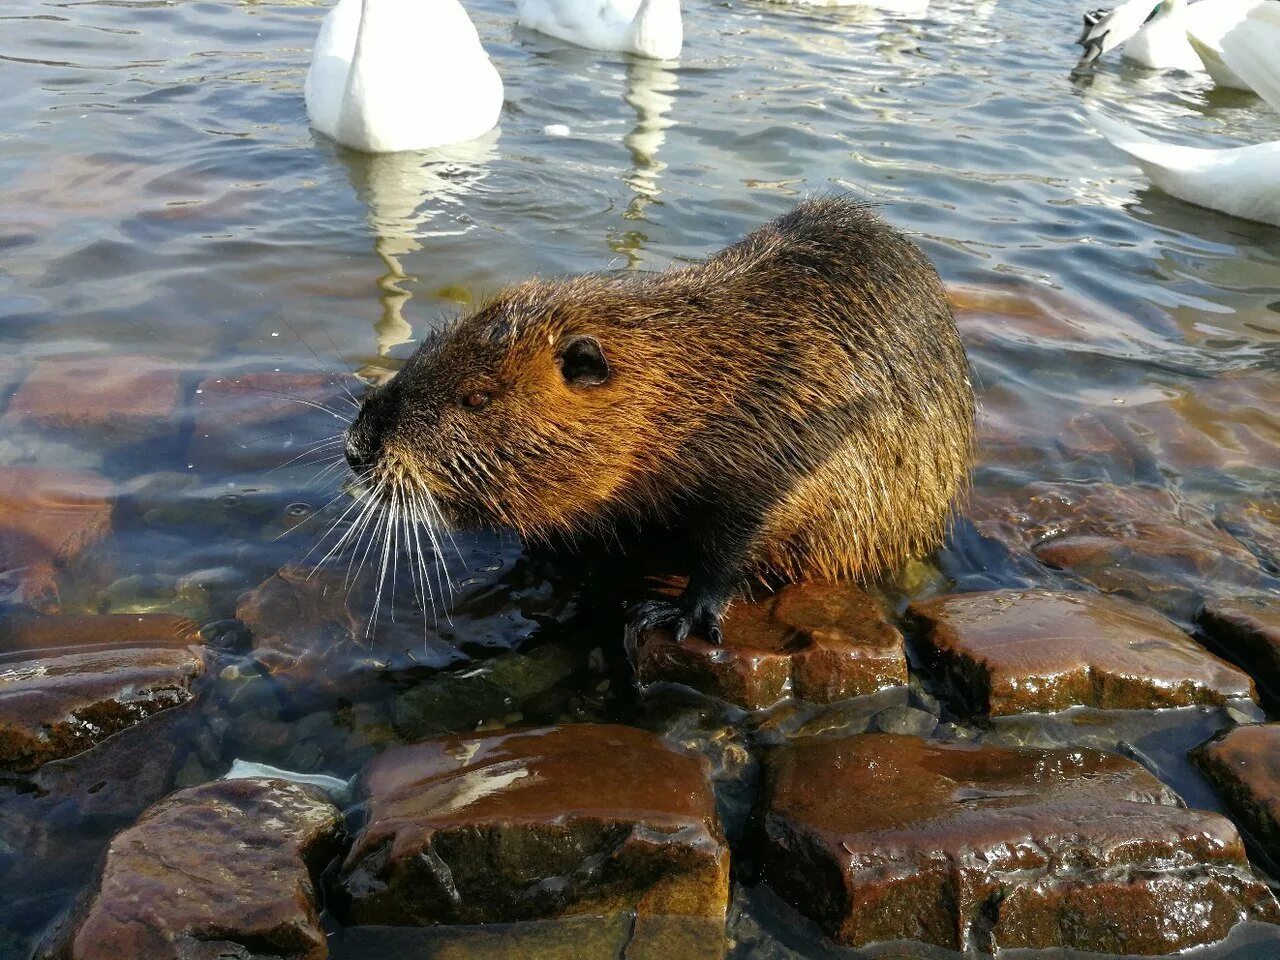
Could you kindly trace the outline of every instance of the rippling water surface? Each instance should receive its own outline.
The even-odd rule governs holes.
[[[310,47],[326,6],[305,0],[196,2],[5,0],[0,20],[0,407],[23,371],[52,356],[144,357],[181,372],[185,403],[198,412],[201,385],[251,373],[341,371],[346,362],[371,378],[390,370],[438,320],[518,277],[613,269],[651,270],[719,248],[808,195],[852,190],[918,238],[953,289],[984,404],[984,457],[978,490],[1062,479],[1150,484],[1209,514],[1234,501],[1273,502],[1280,487],[1280,230],[1194,208],[1160,193],[1087,125],[1082,107],[1092,103],[1173,141],[1228,143],[1280,139],[1280,119],[1247,95],[1212,90],[1206,77],[1151,73],[1111,60],[1088,77],[1071,77],[1081,4],[1015,0],[936,0],[921,20],[738,0],[685,0],[686,49],[677,65],[585,51],[515,28],[508,0],[465,2],[507,86],[500,128],[482,141],[434,153],[364,158],[310,133],[301,98]],[[458,614],[428,639],[398,641],[388,613],[377,644],[333,653],[315,671],[335,684],[365,661],[426,671],[426,678],[344,695],[336,715],[314,676],[270,700],[230,670],[204,709],[220,723],[217,745],[197,744],[180,781],[200,783],[239,755],[347,776],[389,738],[510,722],[616,718],[636,709],[609,644],[602,669],[589,644],[566,640],[563,665],[549,654],[515,666],[521,677],[550,669],[551,683],[530,693],[456,691],[430,671],[515,650],[561,650],[556,630],[583,605],[505,538],[464,536]],[[211,624],[235,616],[237,597],[307,551],[330,517],[309,520],[339,490],[308,459],[270,470],[341,424],[304,406],[301,432],[273,438],[272,415],[244,427],[237,444],[262,444],[262,463],[222,459],[197,415],[178,415],[172,435],[139,451],[21,429],[0,431],[0,463],[87,469],[110,476],[124,500],[115,525],[115,577],[82,589],[72,603],[84,610],[175,610]],[[740,903],[735,957],[825,956],[816,938],[779,907]],[[28,863],[9,878],[34,877],[31,897],[0,905],[0,939],[25,940],[63,904],[79,881]],[[1129,455],[1088,457],[1064,437],[1082,415],[1126,431]],[[1263,930],[1228,955],[1262,956],[1280,940]]]

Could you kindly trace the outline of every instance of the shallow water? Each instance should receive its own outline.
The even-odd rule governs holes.
[[[198,407],[197,384],[250,371],[391,371],[436,320],[518,277],[609,269],[654,269],[719,248],[807,195],[852,190],[916,236],[954,287],[991,437],[1019,440],[984,452],[978,490],[1065,479],[1155,485],[1211,516],[1244,501],[1273,502],[1280,487],[1280,230],[1200,210],[1161,194],[1086,124],[1081,107],[1090,102],[1169,139],[1253,142],[1280,138],[1280,119],[1249,95],[1212,91],[1206,78],[1154,74],[1113,61],[1073,79],[1079,9],[1031,0],[937,0],[922,20],[893,19],[858,10],[810,10],[750,1],[685,3],[687,47],[677,67],[579,50],[515,28],[507,0],[468,0],[467,6],[507,86],[501,128],[481,142],[432,154],[368,158],[345,152],[308,131],[300,95],[311,43],[326,6],[304,2],[163,2],[7,0],[0,15],[0,404],[33,361],[60,355],[146,357],[181,371],[186,401]],[[412,612],[383,609],[377,643],[330,650],[297,681],[227,668],[201,706],[208,723],[185,727],[181,784],[218,776],[235,756],[349,777],[380,744],[411,735],[558,719],[635,719],[668,731],[694,719],[635,703],[618,649],[588,631],[593,615],[578,581],[525,556],[508,538],[461,536],[461,585],[452,622],[432,621],[426,643]],[[203,448],[199,420],[180,418],[172,435],[126,451],[85,438],[0,428],[0,463],[93,469],[113,478],[125,500],[115,522],[113,576],[72,592],[76,610],[175,610],[210,624],[235,616],[237,597],[309,550],[332,512],[307,520],[340,491],[308,458],[271,471],[341,424],[305,406],[285,438],[266,424],[243,428],[237,442],[263,445],[262,463],[228,463]],[[0,904],[0,945],[22,946],[64,903],[79,882],[66,875],[115,823],[83,827],[84,841],[44,863],[11,862],[7,882],[30,884],[30,896]],[[793,914],[743,895],[734,957],[827,956],[830,952]],[[1063,441],[1080,414],[1125,427],[1126,455]],[[1205,956],[1267,956],[1280,949],[1280,934],[1262,927]],[[982,580],[962,544],[941,559],[945,573],[972,587]],[[1199,804],[1214,798],[1180,762],[1160,771]],[[244,637],[231,625],[212,629],[231,663],[243,651]],[[927,576],[894,595],[939,587]]]

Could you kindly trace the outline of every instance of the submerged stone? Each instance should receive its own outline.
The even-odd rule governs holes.
[[[1273,499],[1256,499],[1225,505],[1219,509],[1216,519],[1218,525],[1244,544],[1273,575],[1280,576],[1280,501]]]
[[[1053,712],[1077,705],[1117,709],[1146,709],[1207,704],[1217,705],[1254,697],[1253,684],[1243,672],[1208,652],[1168,619],[1154,611],[1120,599],[1089,594],[1043,590],[1010,590],[951,595],[911,604],[910,611],[926,627],[922,639],[934,656],[934,665],[972,711],[995,716],[1029,712]]]
[[[181,423],[179,413],[182,401],[180,372],[171,365],[140,356],[96,356],[75,358],[56,357],[39,360],[11,399],[5,421],[12,427],[55,431],[92,439],[93,445],[129,445],[175,437]]]
[[[209,620],[208,596],[197,584],[161,574],[142,574],[128,576],[115,581],[103,589],[100,600],[102,611],[122,615],[134,614],[143,615],[168,614],[198,621]]]
[[[724,621],[724,642],[716,646],[695,635],[678,644],[670,631],[658,628],[628,639],[628,646],[639,683],[676,682],[749,709],[767,708],[788,696],[825,704],[908,682],[903,636],[889,621],[881,603],[853,583],[809,582],[789,585],[777,593],[754,601],[740,601],[731,606]]]
[[[1063,409],[1050,405],[1029,405],[1024,391],[1015,384],[993,384],[983,392],[983,402],[976,421],[976,448],[978,469],[1015,469],[1067,480],[1101,480],[1127,484],[1156,473],[1130,432],[1119,423],[1111,411],[1089,411],[1068,416]]]
[[[112,527],[112,491],[110,483],[98,475],[70,471],[0,466],[0,596],[9,595],[14,601],[43,613],[57,613],[61,605],[60,574],[80,561],[89,550],[103,540]]]
[[[41,651],[45,652],[127,647],[183,647],[200,642],[199,626],[193,621],[183,617],[165,614],[91,614],[41,617],[0,623],[0,654]]]
[[[1169,953],[1222,939],[1240,920],[1280,920],[1280,907],[1265,884],[1252,873],[1238,832],[1224,816],[1180,807],[1176,797],[1141,766],[1127,759],[1087,749],[1015,749],[932,743],[911,737],[871,733],[847,739],[808,739],[778,749],[769,760],[757,836],[764,880],[840,943],[854,946],[886,940],[908,940],[985,953],[1014,948],[1054,948],[1145,955]]]
[[[193,426],[187,462],[203,473],[257,472],[282,466],[295,457],[300,470],[307,466],[316,473],[318,461],[341,454],[339,437],[355,409],[342,388],[355,392],[359,386],[353,379],[336,374],[263,371],[207,378],[198,384],[193,400]],[[321,447],[327,438],[335,441]]]
[[[1058,345],[1082,344],[1095,347],[1100,344],[1126,345],[1133,335],[1146,331],[1132,316],[1096,301],[1072,296],[1061,290],[1028,283],[1009,282],[1009,278],[1002,278],[998,284],[947,285],[947,298],[961,330],[974,340],[983,342],[1032,343],[1052,342]]]
[[[598,916],[573,916],[506,924],[458,925],[427,927],[345,927],[331,939],[332,960],[370,960],[377,957],[418,958],[433,960],[723,960],[727,946],[723,921],[708,918],[671,916],[640,916],[625,912]]]
[[[348,578],[346,566],[314,569],[288,564],[240,598],[235,614],[252,632],[254,655],[279,683],[289,686],[290,695],[304,699],[348,697],[388,674],[423,674],[524,645],[541,627],[541,623],[561,615],[573,596],[568,590],[556,590],[544,570],[524,560],[519,544],[479,535],[460,540],[456,553],[451,545],[448,568],[455,585],[432,584],[445,598],[436,597],[438,613],[427,598],[426,609],[404,559],[398,565],[399,580],[389,572],[379,594],[377,564],[367,564]],[[423,546],[420,555],[426,569],[434,569],[434,558]]]
[[[1280,596],[1258,596],[1220,599],[1207,602],[1198,619],[1199,624],[1236,661],[1245,666],[1272,697],[1280,697]]]
[[[1223,798],[1230,812],[1263,847],[1274,862],[1280,862],[1280,723],[1266,723],[1236,727],[1193,751],[1192,757]]]
[[[248,779],[216,782],[174,793],[145,811],[136,824],[113,838],[97,880],[80,905],[37,955],[44,960],[119,960],[123,958],[162,960],[230,958],[237,960],[324,960],[329,954],[316,900],[314,876],[333,853],[342,823],[340,812],[316,789],[284,781]]]
[[[27,369],[27,362],[13,355],[0,356],[0,413],[4,412],[14,390],[24,377]]]
[[[1064,570],[1107,593],[1117,593],[1179,615],[1190,616],[1205,596],[1223,588],[1254,588],[1262,582],[1265,574],[1254,555],[1234,538],[1216,526],[1210,513],[1161,489],[1077,483],[1033,483],[1009,492],[988,491],[976,493],[968,513],[980,533],[1001,542],[1013,552],[1027,551],[1046,566]]]
[[[204,649],[178,643],[168,646],[133,645],[101,647],[79,651],[44,654],[40,651],[0,655],[0,769],[29,771],[48,761],[74,755],[154,714],[192,701],[192,682],[205,671]]]
[[[1280,389],[1273,376],[1234,373],[1210,378],[1197,378],[1180,386],[1168,383],[1118,386],[1115,406],[1102,407],[1085,394],[1061,403],[1031,403],[1024,385],[1001,377],[985,389],[978,424],[979,466],[1027,468],[1037,475],[1065,479],[1164,483],[1171,474],[1238,480],[1256,477],[1268,482],[1280,455]],[[1093,350],[1110,346],[1122,352],[1150,334],[1129,317],[1114,313],[1101,321],[1099,311],[1078,307],[1044,311],[1026,310],[1006,297],[1003,302],[963,295],[955,308],[957,322],[969,350],[982,354],[989,344],[998,352],[1060,352],[1084,342]]]
[[[1146,435],[1160,461],[1182,473],[1217,471],[1236,476],[1256,474],[1262,477],[1272,476],[1280,455],[1280,382],[1270,375],[1232,373],[1205,380],[1197,378],[1173,390],[1169,398],[1128,408],[1130,422]]]
[[[342,868],[339,883],[347,922],[358,924],[415,925],[502,922],[630,910],[644,916],[669,915],[725,920],[729,862],[704,761],[670,748],[652,734],[625,726],[576,724],[470,737],[446,737],[388,750],[370,763],[360,778],[369,816]]]
[[[475,728],[521,712],[527,703],[563,687],[580,664],[580,659],[565,646],[550,643],[527,652],[508,652],[484,661],[459,673],[447,672],[413,685],[396,699],[392,711],[392,721],[397,732],[403,739],[415,739]]]
[[[329,570],[315,572],[288,565],[240,598],[235,615],[252,633],[254,655],[277,681],[288,684],[291,691],[306,697],[348,695],[372,682],[379,671],[414,667],[439,668],[465,658],[456,651],[420,633],[413,643],[404,642],[404,634],[371,629],[359,611],[360,591],[354,590],[342,573]]]

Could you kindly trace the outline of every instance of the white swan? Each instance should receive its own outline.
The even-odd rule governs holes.
[[[348,147],[371,153],[418,150],[476,138],[496,125],[503,102],[503,82],[481,45],[475,27],[458,0],[339,0],[321,25],[305,85],[306,110],[313,127]]]
[[[1242,22],[1222,38],[1223,57],[1230,69],[1267,102],[1275,111],[1280,112],[1280,63],[1276,62],[1280,54],[1280,3],[1275,0],[1264,0],[1251,7]]]
[[[1186,0],[1128,0],[1111,11],[1097,10],[1087,13],[1084,18],[1085,28],[1077,42],[1086,49],[1080,60],[1081,65],[1089,64],[1108,51],[1123,44],[1122,57],[1153,69],[1179,69],[1191,72],[1203,71],[1202,63],[1187,39],[1189,14],[1195,7],[1188,7]],[[1203,0],[1196,7],[1212,5],[1216,0]]]
[[[579,46],[597,50],[628,52],[652,59],[673,59],[679,56],[683,43],[683,29],[679,0],[516,0],[517,20],[521,25]]]
[[[1246,18],[1253,9],[1268,0],[1218,0],[1214,8],[1215,17],[1201,16],[1188,25],[1187,36],[1189,42],[1201,60],[1204,67],[1218,86],[1249,91],[1253,88],[1237,73],[1229,67],[1223,57],[1223,38]]]
[[[1090,109],[1092,122],[1114,145],[1132,157],[1159,188],[1188,202],[1247,219],[1280,226],[1280,141],[1234,148],[1204,149],[1162,143],[1140,133],[1129,126]],[[1222,38],[1223,60],[1276,110],[1280,112],[1280,65],[1275,54],[1280,48],[1280,3],[1268,2],[1251,9],[1247,18]]]

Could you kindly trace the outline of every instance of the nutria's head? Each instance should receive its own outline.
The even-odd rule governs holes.
[[[346,458],[367,487],[387,503],[418,504],[424,516],[454,524],[503,526],[532,537],[566,531],[590,520],[623,483],[634,438],[619,426],[625,420],[631,365],[618,355],[607,317],[609,290],[585,280],[560,283],[530,282],[516,287],[475,313],[457,320],[425,340],[391,382],[368,396],[346,436]]]

